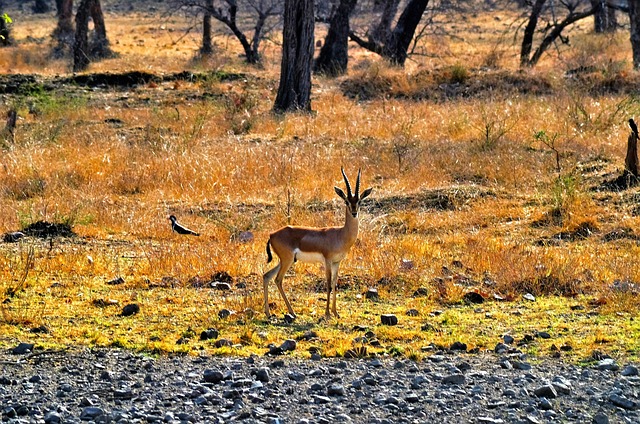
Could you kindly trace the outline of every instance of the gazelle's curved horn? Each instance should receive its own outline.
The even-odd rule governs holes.
[[[355,196],[357,199],[359,195],[360,185],[361,170],[359,167],[358,171],[356,183],[355,192]]]
[[[343,167],[341,167],[341,171],[344,179],[348,194],[348,197],[351,198],[353,197],[350,184],[348,179],[346,175]]]

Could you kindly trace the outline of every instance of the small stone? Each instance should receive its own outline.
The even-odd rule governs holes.
[[[548,332],[542,331],[541,332],[537,332],[537,336],[540,338],[545,339],[550,339],[551,337],[551,336]]]
[[[639,371],[637,367],[632,365],[628,365],[622,370],[621,375],[624,376],[637,376],[639,375]]]
[[[458,385],[462,385],[466,382],[466,377],[462,374],[453,374],[443,378],[442,382],[444,383],[442,384]]]
[[[44,417],[44,423],[47,424],[58,424],[62,422],[62,420],[61,416],[57,413],[53,411],[46,413]]]
[[[621,408],[628,410],[634,410],[639,409],[639,404],[636,402],[626,398],[617,394],[611,394],[609,398],[612,404]]]
[[[48,334],[50,333],[50,329],[45,325],[41,325],[37,327],[35,327],[30,329],[30,332],[37,334]]]
[[[536,299],[534,295],[530,293],[527,293],[523,295],[523,297],[524,299],[535,303]]]
[[[602,412],[598,412],[593,418],[592,424],[608,424],[611,422],[610,421],[607,415]]]
[[[481,416],[479,418],[478,416],[476,422],[480,423],[495,424],[499,424],[505,422],[501,419]]]
[[[485,299],[481,294],[474,291],[472,292],[468,292],[463,296],[463,300],[468,303],[473,304],[480,304],[484,303]]]
[[[80,417],[81,421],[89,421],[94,420],[99,417],[103,415],[104,415],[104,410],[98,407],[87,407],[82,410]]]
[[[25,234],[19,231],[14,231],[16,232],[9,232],[4,234],[3,237],[3,241],[7,243],[14,243],[18,241],[22,238],[25,237]]]
[[[294,315],[288,313],[284,315],[284,319],[285,323],[290,324],[294,323],[296,318]]]
[[[615,361],[614,359],[610,358],[606,358],[601,360],[600,360],[597,365],[598,370],[605,371],[617,371],[619,370],[619,366]]]
[[[297,345],[295,340],[291,339],[288,339],[284,341],[280,347],[280,349],[284,352],[289,351],[293,351],[295,350]]]
[[[459,341],[455,341],[450,347],[450,350],[453,351],[462,351],[466,352],[467,350],[467,346],[466,344]]]
[[[427,288],[425,287],[418,287],[420,288],[416,289],[412,295],[412,297],[424,297],[428,296],[429,292]]]
[[[398,324],[398,319],[396,315],[392,314],[382,314],[381,317],[381,322],[383,325],[394,326]]]
[[[504,344],[510,345],[514,343],[515,339],[510,335],[505,335],[504,334],[503,339]]]
[[[211,283],[211,288],[222,291],[230,291],[232,287],[231,286],[230,284],[226,282],[221,282],[218,281]]]
[[[269,382],[269,377],[270,379],[269,373],[269,369],[265,367],[262,367],[256,371],[256,379],[261,382],[265,383]]]
[[[252,232],[250,231],[241,231],[238,235],[238,240],[242,243],[248,243],[254,240],[254,236]]]
[[[218,370],[213,370],[209,369],[204,371],[204,381],[208,383],[216,383],[216,384],[222,381],[224,377],[224,376],[222,372]]]
[[[306,376],[302,373],[298,371],[289,371],[287,374],[288,378],[291,380],[298,382],[303,382],[306,378]]]
[[[336,383],[332,383],[334,384],[330,384],[327,388],[327,395],[330,396],[343,396],[345,395],[345,391],[344,386],[341,385]]]
[[[379,294],[377,289],[375,288],[369,288],[365,293],[365,298],[371,300],[375,300],[379,299]]]
[[[14,348],[10,351],[14,354],[20,355],[30,353],[32,352],[34,348],[34,344],[28,343],[20,343],[19,345]]]
[[[416,309],[410,309],[406,311],[406,315],[412,317],[419,316],[419,311]]]
[[[403,270],[412,270],[415,266],[414,262],[412,260],[406,259],[401,259],[400,264],[400,269]]]
[[[213,340],[218,338],[219,334],[218,330],[213,328],[208,328],[210,329],[204,330],[202,331],[200,335],[200,340],[204,341],[207,340]]]
[[[232,341],[231,341],[227,339],[219,339],[214,343],[214,347],[218,348],[227,347],[232,347],[233,345]]]
[[[530,370],[531,370],[532,366],[528,363],[520,361],[511,361],[511,363],[514,369],[527,371]]]
[[[125,283],[125,281],[122,277],[119,277],[115,278],[106,282],[107,285],[120,285]]]
[[[550,401],[550,400],[545,397],[543,397],[538,404],[538,408],[541,410],[546,411],[553,410],[553,405]]]
[[[121,316],[130,316],[136,314],[140,311],[140,306],[137,304],[129,304],[125,306],[124,305],[122,312],[121,311]]]
[[[509,347],[506,345],[502,343],[497,343],[497,344],[494,349],[494,353],[499,354],[503,354],[509,351]]]
[[[231,311],[227,309],[223,309],[218,312],[218,316],[220,319],[224,319],[229,317],[231,315]]]
[[[539,387],[534,390],[534,394],[538,397],[541,398],[543,397],[548,399],[552,399],[557,398],[558,395],[556,389],[550,384],[546,384],[544,385]]]

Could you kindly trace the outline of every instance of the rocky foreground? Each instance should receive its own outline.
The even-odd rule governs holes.
[[[0,353],[0,410],[3,423],[63,423],[85,422],[108,423],[180,422],[315,423],[535,423],[558,422],[595,423],[640,423],[640,380],[637,367],[606,359],[587,367],[571,365],[558,360],[528,361],[520,355],[479,354],[435,354],[423,362],[388,359],[335,359],[301,360],[279,357],[230,358],[226,357],[150,357],[119,350],[106,350],[67,352]]]

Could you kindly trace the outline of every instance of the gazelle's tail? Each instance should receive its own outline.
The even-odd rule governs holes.
[[[270,263],[272,260],[273,259],[270,247],[270,241],[269,239],[266,245],[267,259],[267,263]]]

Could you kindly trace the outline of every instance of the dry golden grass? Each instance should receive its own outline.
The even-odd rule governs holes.
[[[591,190],[621,172],[628,132],[625,120],[638,114],[640,103],[626,92],[601,90],[612,80],[627,88],[637,77],[623,60],[631,55],[623,34],[604,40],[577,29],[577,48],[559,59],[547,56],[538,70],[520,73],[514,69],[516,47],[503,40],[503,21],[480,14],[476,20],[484,35],[480,42],[447,40],[449,54],[410,63],[406,71],[389,68],[372,56],[355,49],[349,74],[337,80],[314,79],[313,114],[272,115],[270,111],[278,76],[277,46],[266,44],[266,63],[259,69],[243,66],[233,41],[217,40],[229,48],[210,60],[192,60],[198,41],[195,36],[179,39],[187,23],[177,18],[107,12],[107,24],[117,57],[91,65],[89,72],[212,70],[246,73],[247,77],[236,81],[166,82],[123,90],[116,88],[91,90],[75,87],[4,97],[0,115],[17,106],[20,118],[14,143],[4,146],[0,176],[1,232],[13,231],[40,220],[71,223],[78,238],[43,241],[31,238],[16,244],[0,244],[0,294],[10,300],[0,306],[0,346],[33,339],[41,347],[76,345],[117,346],[149,351],[251,354],[313,328],[319,340],[301,342],[296,354],[304,357],[311,346],[328,355],[341,355],[355,344],[355,324],[372,328],[381,344],[374,352],[421,357],[429,345],[446,346],[458,340],[481,349],[491,349],[506,332],[518,337],[549,330],[552,340],[537,339],[527,350],[541,354],[554,353],[553,346],[570,345],[576,358],[587,358],[594,349],[638,359],[639,328],[636,320],[640,246],[634,238],[606,241],[604,235],[627,227],[633,236],[638,225],[637,189],[616,192]],[[361,166],[365,185],[375,187],[362,215],[360,238],[342,265],[338,304],[343,320],[318,324],[324,310],[323,273],[318,266],[297,264],[284,283],[300,318],[291,326],[263,321],[261,274],[268,269],[264,249],[268,233],[287,223],[321,226],[342,224],[343,209],[332,188],[341,184],[340,165],[352,176]],[[48,40],[54,20],[15,14],[17,47],[0,50],[0,73],[67,73],[68,61],[47,61]],[[586,53],[595,49],[600,73],[567,82],[562,72],[587,62]],[[220,270],[247,286],[227,292],[214,291],[201,283]],[[200,330],[215,326],[235,347],[218,348],[197,340]],[[167,217],[171,213],[203,235],[197,239],[172,234]],[[462,296],[471,291],[507,299],[476,305],[465,305]],[[552,150],[533,136],[541,131],[553,138],[561,155],[559,175]],[[401,325],[390,328],[379,325],[381,313],[397,313]],[[123,305],[138,302],[142,311],[131,317],[118,316]],[[369,286],[378,288],[381,299],[374,303],[361,296]],[[280,314],[286,310],[275,289],[269,295]],[[247,244],[237,240],[241,231],[251,231],[256,238]],[[33,335],[29,329],[45,324],[52,332]],[[430,290],[427,297],[410,296],[420,286]],[[218,319],[219,309],[237,311],[228,319]],[[539,296],[535,303],[521,300],[526,291]],[[125,285],[106,285],[114,277],[123,276]],[[417,317],[404,316],[411,307],[420,310]],[[459,86],[469,87],[472,96],[456,92]],[[593,235],[575,237],[587,225]],[[475,69],[490,62],[499,70]],[[344,95],[347,87],[355,88],[355,98]],[[442,83],[455,90],[442,96]],[[187,344],[175,344],[184,336],[192,336]],[[27,32],[40,42],[26,40]]]

